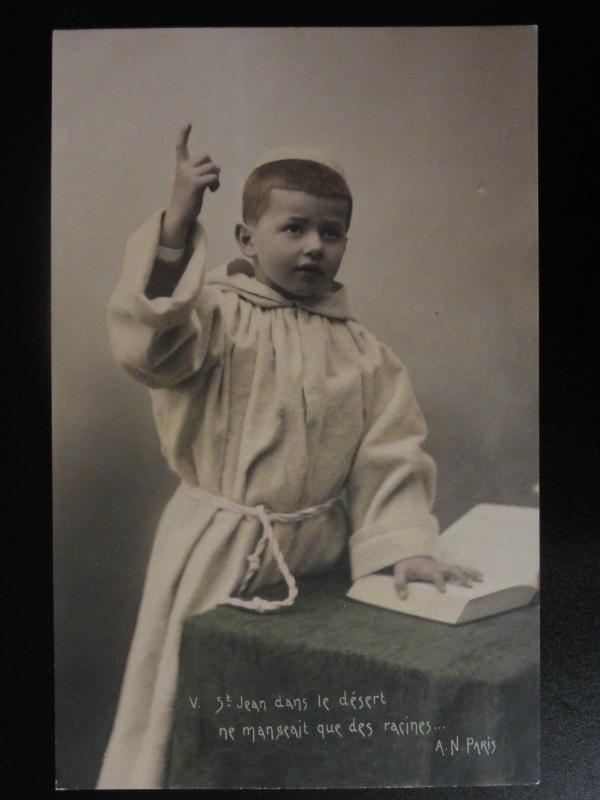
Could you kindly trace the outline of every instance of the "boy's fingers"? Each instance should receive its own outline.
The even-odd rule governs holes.
[[[400,567],[396,567],[394,571],[394,585],[397,593],[401,599],[406,599],[408,595],[407,584],[407,573],[406,568]]]
[[[221,170],[214,162],[209,159],[206,162],[193,165],[195,174],[199,176],[204,175],[210,173],[215,173],[219,174]]]
[[[472,585],[471,581],[475,580],[480,581],[483,579],[482,575],[476,570],[459,566],[454,566],[449,569],[449,571],[461,584],[469,587]]]
[[[176,152],[179,159],[188,157],[188,150],[187,145],[192,125],[189,123],[180,130],[177,142],[176,148]]]
[[[197,161],[192,162],[192,167],[197,167],[208,163],[212,163],[212,159],[211,159],[210,155],[206,154],[202,158],[195,160]]]
[[[218,188],[219,176],[215,173],[210,173],[204,175],[196,176],[193,181],[195,186],[199,188],[213,187]],[[212,189],[213,191],[216,189]]]
[[[433,582],[437,588],[442,593],[446,591],[445,580],[444,575],[442,571],[437,571],[433,573]]]
[[[471,586],[471,579],[467,572],[464,568],[458,567],[454,567],[451,571],[453,576],[463,585],[469,587]]]

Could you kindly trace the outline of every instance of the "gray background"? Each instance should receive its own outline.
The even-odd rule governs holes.
[[[202,215],[209,232],[209,264],[215,266],[236,254],[232,228],[239,217],[241,189],[250,162],[265,149],[282,144],[304,144],[332,151],[345,167],[356,205],[340,279],[347,285],[356,315],[399,353],[407,365],[430,428],[427,448],[439,465],[438,515],[443,528],[479,501],[536,505],[537,459],[537,141],[536,31],[535,27],[88,30],[55,32],[53,63],[52,288],[57,785],[73,788],[93,785],[111,725],[154,530],[163,507],[177,483],[162,461],[146,390],[117,369],[109,349],[105,320],[106,301],[116,281],[127,236],[152,210],[167,201],[173,172],[175,139],[182,124],[192,122],[191,153],[209,152],[222,168],[222,189],[207,198]]]

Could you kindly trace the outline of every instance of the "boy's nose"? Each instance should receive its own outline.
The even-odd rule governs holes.
[[[317,253],[322,251],[322,243],[320,235],[317,233],[313,233],[308,235],[305,239],[304,246],[304,252],[308,254],[309,253]]]

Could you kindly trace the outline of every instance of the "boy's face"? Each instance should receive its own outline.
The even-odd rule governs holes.
[[[256,277],[263,282],[289,294],[301,297],[308,297],[322,294],[331,290],[346,247],[346,222],[349,204],[343,199],[318,197],[299,191],[280,189],[271,189],[269,206],[255,223],[239,226],[237,236],[243,253],[254,262]]]

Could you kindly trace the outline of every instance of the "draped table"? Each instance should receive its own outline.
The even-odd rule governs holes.
[[[351,581],[343,570],[335,574],[298,581],[300,594],[293,608],[263,615],[225,606],[185,621],[180,654],[180,668],[167,778],[168,788],[322,788],[535,783],[539,774],[539,608],[538,604],[460,626],[449,626],[354,602],[343,597]],[[260,590],[265,598],[285,594],[281,586]]]

